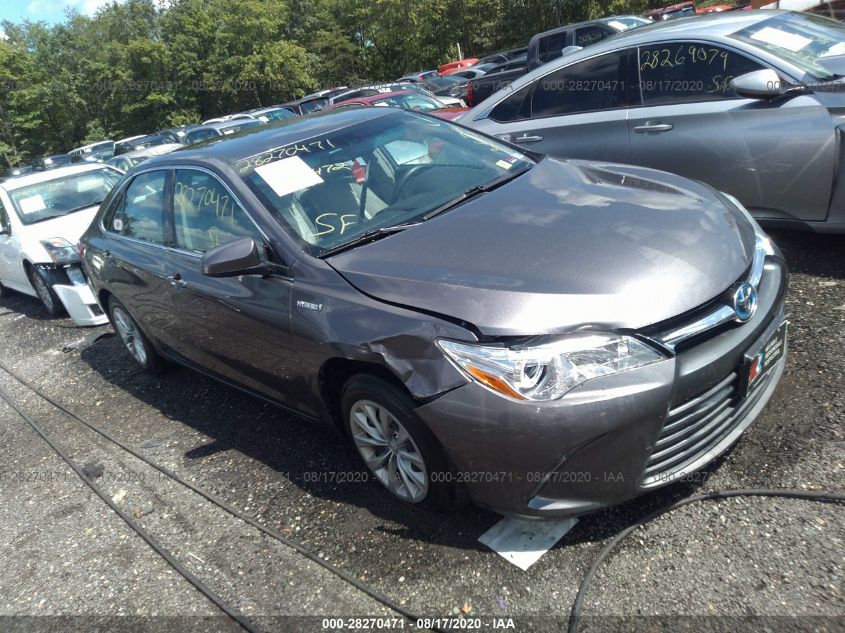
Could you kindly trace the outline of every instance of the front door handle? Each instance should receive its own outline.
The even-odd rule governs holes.
[[[543,136],[537,135],[532,135],[524,134],[521,136],[516,138],[515,141],[517,143],[530,143],[539,142],[543,140]]]
[[[637,133],[666,132],[673,129],[673,125],[660,123],[647,122],[643,125],[637,126],[633,128],[633,131]]]
[[[187,287],[187,282],[183,280],[180,273],[176,273],[166,276],[165,279],[169,282],[171,286],[182,288]]]

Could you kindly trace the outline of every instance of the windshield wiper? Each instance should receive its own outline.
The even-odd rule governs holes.
[[[472,187],[468,189],[459,196],[439,206],[422,216],[422,221],[428,220],[440,214],[450,210],[472,198],[484,193],[488,192],[510,181],[531,169],[532,165],[528,164],[511,172],[508,172],[484,184]]]
[[[325,250],[318,256],[321,258],[326,258],[362,244],[375,241],[381,238],[401,231],[420,223],[415,221],[389,226],[376,228],[365,232],[351,240]]]

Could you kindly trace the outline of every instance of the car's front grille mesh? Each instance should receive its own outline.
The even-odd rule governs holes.
[[[653,451],[644,471],[643,485],[647,485],[664,481],[683,471],[686,466],[696,461],[704,454],[710,450],[732,430],[742,417],[736,414],[740,401],[737,396],[739,379],[738,374],[734,372],[704,393],[689,400],[669,411],[665,424],[657,440]]]

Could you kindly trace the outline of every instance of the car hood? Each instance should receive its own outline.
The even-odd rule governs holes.
[[[27,237],[33,240],[40,240],[57,237],[63,238],[75,245],[92,222],[98,210],[98,206],[94,206],[66,215],[28,225],[25,228]]]
[[[747,270],[753,257],[754,228],[744,215],[709,187],[687,179],[645,168],[581,161],[562,161],[546,158],[524,175],[429,221],[329,258],[329,263],[357,289],[377,299],[466,321],[487,335],[531,335],[561,332],[584,326],[611,328],[639,328],[674,317],[693,309],[723,293]]]

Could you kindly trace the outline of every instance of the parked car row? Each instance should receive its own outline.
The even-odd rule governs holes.
[[[605,508],[688,476],[721,455],[755,419],[772,395],[784,370],[787,347],[785,260],[754,218],[827,230],[845,230],[840,129],[845,28],[824,18],[779,11],[726,13],[636,27],[548,60],[470,110],[449,108],[412,82],[320,93],[297,101],[298,116],[275,122],[239,115],[189,129],[177,153],[161,151],[122,173],[109,164],[72,165],[0,182],[0,285],[37,296],[52,314],[64,307],[80,325],[109,321],[140,368],[157,372],[167,361],[183,364],[312,419],[336,424],[374,478],[394,497],[417,507],[448,510],[466,499],[502,512],[534,516],[570,516]],[[577,36],[579,25],[571,26],[561,43]]]

